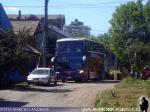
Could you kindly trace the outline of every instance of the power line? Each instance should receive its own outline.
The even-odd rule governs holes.
[[[60,7],[60,6],[64,7],[77,6],[90,7],[102,6],[103,8],[103,6],[106,7],[104,6],[108,7],[105,5],[85,5],[79,4],[81,5],[51,5],[48,7]],[[44,7],[40,5],[6,5],[3,7],[34,7],[32,8],[37,7]]]
[[[69,8],[67,7],[76,8],[111,8],[109,7],[115,8],[117,6],[66,6],[62,5],[64,6],[48,6],[51,8],[55,7],[53,8],[57,7],[56,8],[58,7],[59,8]],[[10,7],[24,8],[42,8],[44,6],[15,6],[11,5],[13,6],[4,6],[5,8]]]
[[[63,4],[49,5],[49,7],[65,7],[80,8],[93,8],[108,7],[115,7],[117,6],[112,6],[112,4],[117,4],[115,3],[119,4],[118,3],[130,2],[132,1],[123,1],[121,2],[104,2],[93,4],[83,4],[85,3],[75,4],[72,3],[68,4]],[[17,7],[30,8],[28,7],[35,8],[40,8],[44,6],[41,5],[14,5],[10,6],[3,6],[6,7]]]
[[[58,2],[61,3],[67,5],[65,4],[70,5],[97,5],[102,4],[100,5],[104,4],[102,5],[107,4],[115,4],[122,3],[136,1],[134,0],[124,0],[126,1],[113,2],[101,2],[93,4],[82,3],[78,4],[70,2],[71,3],[67,2]]]

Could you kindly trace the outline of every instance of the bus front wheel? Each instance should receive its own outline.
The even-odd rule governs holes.
[[[76,79],[75,82],[79,83],[83,82],[83,79]]]

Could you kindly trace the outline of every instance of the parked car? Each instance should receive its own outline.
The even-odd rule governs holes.
[[[27,78],[28,85],[29,84],[45,84],[49,85],[50,83],[54,83],[56,86],[57,82],[57,76],[54,70],[55,69],[49,68],[37,68],[35,69],[31,72]]]
[[[150,66],[146,66],[146,68],[145,66],[142,72],[141,79],[143,80],[150,79]]]

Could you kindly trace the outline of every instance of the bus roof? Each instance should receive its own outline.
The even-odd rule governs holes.
[[[99,44],[100,45],[104,46],[102,43],[92,40],[86,38],[82,38],[77,37],[73,38],[67,38],[59,39],[55,42],[60,42],[73,41],[88,41]]]
[[[58,42],[71,41],[75,41],[86,40],[85,38],[65,38],[57,40],[57,42]]]

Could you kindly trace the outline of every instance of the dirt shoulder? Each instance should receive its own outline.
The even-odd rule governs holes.
[[[69,105],[67,106],[71,106],[71,103],[73,107],[94,107],[94,106],[96,99],[97,94],[102,92],[104,90],[113,88],[115,84],[102,84],[98,85],[89,87],[85,87],[77,89],[77,90],[70,94],[70,96],[68,98],[68,103]]]

